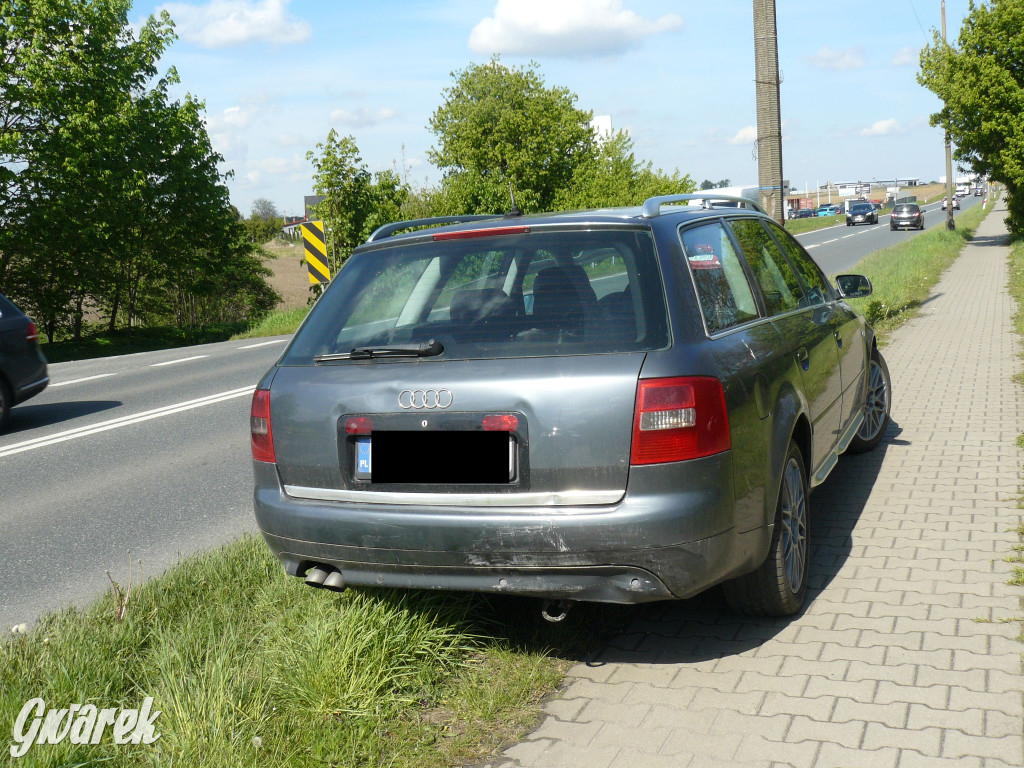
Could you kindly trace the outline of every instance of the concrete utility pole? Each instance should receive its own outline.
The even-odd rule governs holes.
[[[784,225],[784,194],[783,185],[779,74],[775,0],[753,0],[757,126],[757,148],[760,197],[761,204],[776,221]]]
[[[953,186],[951,152],[951,144],[948,130],[945,133],[945,152],[946,174],[947,179],[946,186],[946,228],[951,231],[955,229],[955,224],[953,212]],[[941,7],[941,14],[942,30],[944,45],[946,42],[946,25],[945,0],[942,0]]]

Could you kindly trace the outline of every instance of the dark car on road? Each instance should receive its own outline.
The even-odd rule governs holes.
[[[800,244],[753,202],[734,200],[719,208],[708,194],[649,198],[641,207],[524,216],[450,217],[386,225],[355,250],[254,393],[250,418],[257,525],[288,573],[318,587],[374,586],[473,591],[543,597],[545,617],[558,620],[574,600],[631,603],[688,597],[719,583],[735,611],[784,616],[799,611],[806,593],[812,524],[809,493],[835,469],[843,451],[867,451],[880,442],[889,420],[890,378],[871,327],[846,302],[872,292],[867,277],[844,274],[831,283]]]
[[[847,226],[853,226],[857,224],[878,224],[878,213],[874,206],[870,203],[851,204],[846,214],[846,222]]]
[[[38,331],[35,323],[2,294],[0,294],[0,431],[4,428],[11,407],[28,399],[41,392],[48,385],[47,363],[38,346]]]
[[[905,228],[910,228],[924,230],[924,223],[923,212],[919,205],[915,203],[898,203],[895,206],[890,217],[890,229],[895,230]]]

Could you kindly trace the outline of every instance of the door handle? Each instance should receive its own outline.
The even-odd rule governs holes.
[[[839,348],[843,348],[843,340],[840,332],[837,330],[833,332],[833,335]]]
[[[800,364],[803,370],[808,370],[809,366],[809,357],[806,348],[799,348],[796,352],[796,359]]]

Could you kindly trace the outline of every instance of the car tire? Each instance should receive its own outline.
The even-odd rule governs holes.
[[[4,431],[10,409],[13,403],[13,399],[10,393],[10,390],[2,377],[0,377],[0,432]]]
[[[723,584],[723,592],[731,609],[741,614],[767,616],[784,616],[796,614],[802,607],[806,596],[809,572],[809,530],[810,516],[808,483],[802,455],[797,443],[791,442],[784,462],[771,540],[767,557],[758,569]]]
[[[878,349],[872,351],[868,372],[867,390],[863,407],[864,420],[847,449],[852,453],[863,453],[874,449],[882,439],[890,421],[891,399],[891,379],[886,363]]]

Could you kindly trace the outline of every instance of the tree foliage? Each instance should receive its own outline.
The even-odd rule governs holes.
[[[571,183],[559,190],[555,200],[555,207],[559,209],[581,209],[637,205],[653,195],[684,194],[694,190],[694,184],[688,175],[680,175],[677,170],[670,174],[654,169],[650,161],[643,163],[634,156],[632,140],[627,133],[620,131],[597,144],[591,156],[582,161],[575,170]]]
[[[1024,78],[1024,3],[1019,0],[993,0],[987,4],[977,5],[972,1],[955,46],[946,44],[936,31],[932,43],[922,51],[919,82],[937,95],[943,102],[942,109],[931,116],[931,123],[946,130],[955,146],[954,156],[958,163],[1006,185],[1010,230],[1019,235],[1024,234]]]
[[[569,185],[578,165],[593,156],[595,137],[589,124],[593,113],[576,108],[576,95],[562,87],[546,87],[534,64],[526,68],[506,67],[497,57],[485,64],[472,64],[461,72],[452,73],[456,83],[444,91],[444,102],[434,113],[429,124],[439,144],[427,154],[430,160],[445,173],[446,201],[463,213],[505,211],[510,208],[509,183],[514,190],[519,207],[525,211],[551,210],[558,192]]]
[[[408,195],[408,190],[394,170],[387,170],[371,174],[361,157],[355,139],[351,136],[340,136],[331,128],[325,143],[317,144],[318,153],[310,151],[307,156],[314,166],[314,192],[324,198],[316,207],[316,216],[324,220],[331,274],[336,272],[355,247],[364,241],[376,228],[399,218],[399,212]]]
[[[178,79],[173,69],[159,77],[158,60],[175,36],[168,14],[150,18],[135,35],[127,19],[129,0],[0,0],[0,243],[0,287],[33,314],[51,340],[59,333],[81,334],[86,313],[104,316],[110,329],[146,323],[202,323],[245,319],[274,305],[276,296],[263,279],[268,272],[247,242],[233,209],[204,125],[202,103],[190,97],[174,102],[168,90]]]

